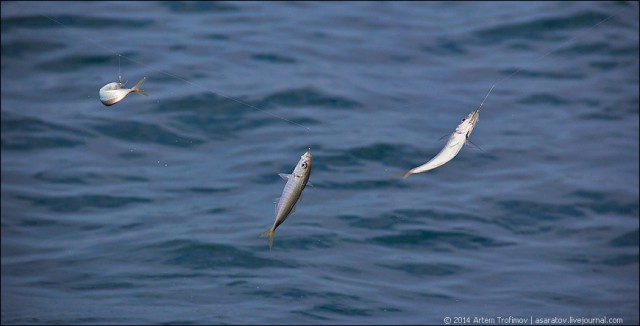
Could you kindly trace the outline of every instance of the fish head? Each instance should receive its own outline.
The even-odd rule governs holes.
[[[467,117],[461,120],[461,122],[457,127],[455,132],[459,134],[465,134],[467,138],[469,137],[479,119],[479,112],[481,107],[478,107],[478,108],[470,113],[469,113]]]
[[[308,151],[301,156],[299,161],[294,170],[294,175],[298,176],[307,175],[309,174],[311,168],[312,156],[309,148]]]

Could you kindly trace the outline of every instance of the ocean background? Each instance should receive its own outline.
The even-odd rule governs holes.
[[[466,318],[526,318],[529,325],[538,318],[616,318],[626,324],[639,323],[639,7],[637,2],[1,2],[1,323],[6,324],[425,324],[461,323]],[[274,224],[274,203],[285,185],[277,173],[290,173],[308,147],[313,155],[311,182],[296,210],[276,232],[273,248],[259,234]],[[481,102],[494,83],[470,140],[480,148],[466,146],[453,161],[435,170],[401,179],[393,176],[425,163],[443,147],[446,135]],[[98,89],[118,78],[119,71],[129,87],[145,76],[146,97],[133,94],[110,108],[99,103]]]

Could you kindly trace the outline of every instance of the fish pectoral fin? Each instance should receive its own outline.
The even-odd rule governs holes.
[[[278,203],[280,199],[281,198],[276,198],[274,201],[274,213],[277,217],[278,209]]]
[[[479,150],[484,152],[484,150],[480,147],[469,140],[466,141],[466,145],[467,145],[471,147],[475,147],[473,148],[479,149]]]
[[[445,139],[450,136],[450,134],[446,134],[444,135],[437,140],[440,141],[441,141]]]
[[[311,182],[307,181],[306,185],[308,185],[312,187],[314,187],[314,186]]]
[[[289,179],[292,175],[292,174],[281,173],[277,174],[283,179],[288,181]]]

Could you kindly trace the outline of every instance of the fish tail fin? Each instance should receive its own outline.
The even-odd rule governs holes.
[[[275,230],[271,228],[266,231],[260,234],[259,237],[269,237],[269,248],[271,249],[272,247]]]
[[[146,79],[146,77],[144,77],[131,89],[133,93],[134,92],[144,96],[148,96],[148,95],[141,87],[144,82]]]
[[[398,173],[393,175],[394,178],[398,178],[403,177],[401,178],[406,179],[409,175],[413,174],[409,171],[406,172],[400,173]]]

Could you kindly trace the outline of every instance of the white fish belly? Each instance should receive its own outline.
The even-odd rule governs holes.
[[[409,171],[412,173],[420,173],[428,171],[436,168],[443,165],[453,159],[459,152],[463,146],[465,142],[465,135],[456,134],[449,138],[447,143],[444,147],[436,156],[426,163]]]
[[[277,204],[276,209],[276,218],[275,225],[276,227],[285,221],[292,211],[294,207],[299,199],[304,188],[303,180],[302,178],[298,179],[292,176],[287,182],[284,188],[280,199]]]
[[[103,104],[107,105],[111,105],[116,103],[120,101],[126,97],[130,92],[130,89],[120,89],[118,90],[113,90],[101,91],[100,94],[100,99]]]

